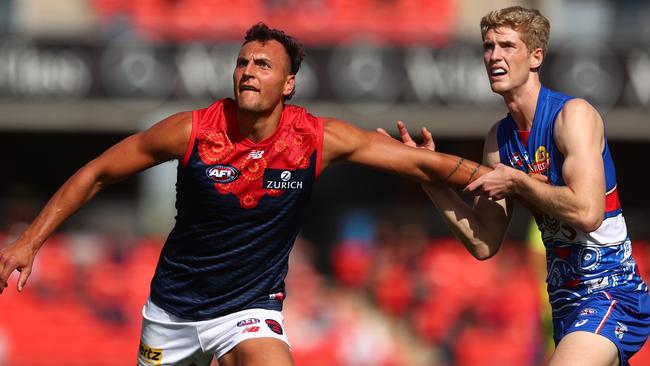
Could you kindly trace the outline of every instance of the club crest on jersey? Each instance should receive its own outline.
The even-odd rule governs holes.
[[[275,169],[267,169],[264,176],[264,188],[268,189],[279,190],[290,190],[303,189],[304,185],[302,178],[302,174],[296,174],[296,171],[285,170]]]
[[[217,183],[229,183],[237,179],[239,175],[239,171],[234,167],[227,165],[214,165],[206,168],[206,175],[213,181]]]

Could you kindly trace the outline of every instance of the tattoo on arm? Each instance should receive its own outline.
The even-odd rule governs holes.
[[[460,158],[455,166],[444,180],[444,181],[448,181],[456,172],[462,164],[465,159],[464,158]]]
[[[466,184],[468,184],[472,182],[473,181],[473,177],[479,172],[481,165],[480,163],[477,163],[476,168],[474,169],[470,175]]]

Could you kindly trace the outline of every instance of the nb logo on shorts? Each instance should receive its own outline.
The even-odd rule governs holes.
[[[248,333],[254,333],[259,331],[260,329],[260,327],[258,326],[251,326],[242,330],[241,334]]]
[[[162,356],[163,350],[161,349],[152,348],[141,341],[139,347],[139,353],[140,357],[146,364],[153,365],[162,365]]]

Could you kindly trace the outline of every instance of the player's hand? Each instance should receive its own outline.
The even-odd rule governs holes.
[[[500,163],[494,168],[494,170],[481,176],[477,179],[466,186],[465,191],[468,192],[473,192],[486,195],[489,199],[498,200],[515,195],[515,185],[517,181],[517,174],[524,174],[523,172]]]
[[[421,131],[423,140],[421,144],[417,144],[412,138],[405,125],[402,121],[398,121],[397,124],[398,131],[401,139],[404,144],[411,147],[425,148],[435,152],[435,146],[432,135],[424,126]],[[391,137],[384,129],[378,127],[377,132],[378,132],[386,136]]]
[[[33,262],[37,251],[31,248],[31,246],[24,242],[18,240],[0,249],[0,295],[8,285],[8,280],[14,269],[20,273],[17,283],[17,287],[18,291],[22,291],[32,271]]]

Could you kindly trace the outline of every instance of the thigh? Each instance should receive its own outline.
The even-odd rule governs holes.
[[[159,365],[192,366],[208,366],[212,358],[212,354],[203,352],[200,344],[198,340],[196,328],[193,324],[165,322],[160,322],[145,318],[143,319],[141,336],[138,357],[138,366]]]
[[[288,345],[283,341],[273,338],[251,338],[243,341],[239,343],[227,353],[218,359],[219,366],[293,366],[293,362]]]
[[[244,365],[248,366],[263,365],[292,365],[289,342],[283,326],[283,317],[280,311],[261,309],[249,309],[225,316],[211,323],[201,323],[198,327],[200,339],[205,351],[213,351],[221,366],[226,365]]]
[[[612,291],[607,291],[592,295],[589,299],[585,300],[579,308],[566,318],[554,320],[554,328],[557,345],[557,359],[567,359],[571,356],[563,351],[570,349],[580,349],[578,356],[587,353],[586,357],[595,356],[596,361],[586,364],[601,365],[609,365],[609,358],[602,358],[602,363],[598,363],[598,359],[607,356],[600,353],[601,349],[594,346],[603,343],[604,351],[614,347],[617,358],[615,364],[628,365],[628,361],[643,345],[650,331],[650,316],[648,306],[646,306],[647,294],[640,294],[632,292]]]
[[[589,365],[590,366],[614,366],[619,365],[619,356],[617,347],[608,339],[598,334],[582,331],[575,331],[565,336],[558,344],[549,362],[549,366]]]

